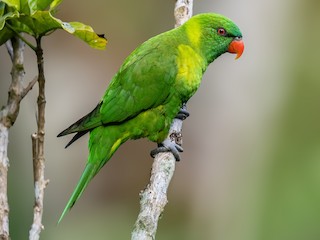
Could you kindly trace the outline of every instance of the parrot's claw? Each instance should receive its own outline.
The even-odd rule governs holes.
[[[176,161],[180,161],[180,157],[179,152],[183,152],[183,148],[181,146],[182,141],[181,134],[181,133],[172,132],[169,138],[165,139],[162,143],[158,144],[158,148],[155,149],[150,152],[150,155],[154,158],[156,154],[163,152],[171,152],[174,156],[176,160]],[[188,111],[186,109],[186,104],[183,104],[183,105],[179,112],[175,118],[177,119],[184,120],[190,115]]]
[[[182,120],[184,120],[190,115],[188,111],[182,108],[179,112],[175,118]]]
[[[180,157],[179,152],[183,152],[183,148],[178,144],[175,143],[168,139],[165,139],[162,143],[157,146],[159,147],[155,149],[150,152],[150,155],[154,158],[156,154],[160,153],[161,152],[171,152],[174,156],[176,160],[176,161],[180,161]]]
[[[188,112],[186,108],[186,104],[183,104],[183,105],[179,112],[175,118],[182,120],[185,120],[188,116],[189,118],[190,113]]]

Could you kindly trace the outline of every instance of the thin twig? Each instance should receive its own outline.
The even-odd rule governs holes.
[[[11,59],[12,62],[13,60],[13,49],[11,40],[8,40],[5,44],[9,55]]]
[[[155,238],[158,222],[161,215],[167,202],[167,190],[168,188],[175,169],[175,158],[171,152],[165,152],[163,153],[159,153],[155,156],[152,168],[150,181],[147,187],[140,194],[140,211],[132,232],[131,239],[134,240],[154,240]],[[193,0],[177,0],[174,13],[176,21],[175,27],[179,26],[189,19],[192,15]],[[177,143],[182,141],[181,137],[182,125],[182,120],[178,119],[174,119],[167,138],[168,139]]]
[[[23,99],[33,87],[38,80],[38,78],[36,77],[31,81],[30,81],[28,85],[25,87],[21,93],[21,94],[20,98]]]
[[[45,166],[44,149],[45,122],[45,107],[46,103],[45,94],[45,79],[44,72],[43,51],[41,45],[41,38],[36,38],[37,46],[36,51],[38,67],[38,76],[37,80],[39,85],[39,91],[37,103],[38,105],[38,115],[37,126],[38,128],[36,133],[32,134],[31,138],[32,138],[33,167],[34,173],[34,179],[35,201],[34,208],[33,223],[29,232],[29,240],[37,240],[40,238],[40,234],[44,227],[42,223],[44,193],[44,191],[49,181],[44,179],[44,170]]]

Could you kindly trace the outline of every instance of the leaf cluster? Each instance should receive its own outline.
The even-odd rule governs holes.
[[[58,7],[63,0],[0,0],[0,46],[15,35],[21,36],[20,33],[27,33],[37,39],[49,34],[58,29],[62,29],[86,42],[90,46],[97,49],[104,49],[108,41],[104,37],[97,35],[91,27],[79,22],[66,22],[54,17]],[[31,48],[30,44],[28,44]]]

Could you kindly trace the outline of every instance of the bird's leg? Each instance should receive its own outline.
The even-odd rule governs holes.
[[[150,152],[150,155],[154,158],[156,154],[157,154],[161,152],[172,152],[176,160],[176,161],[180,161],[180,157],[179,152],[183,152],[183,148],[181,147],[182,143],[182,136],[181,132],[172,131],[170,134],[169,138],[166,138],[162,143],[158,144],[158,148],[155,149]],[[189,113],[186,109],[186,104],[183,104],[183,105],[176,117],[176,119],[178,119],[182,121],[186,119],[190,114]]]
[[[185,102],[182,106],[182,107],[175,118],[182,120],[185,120],[190,115],[188,111],[187,110]]]
[[[176,161],[180,161],[180,157],[179,152],[183,152],[183,149],[179,143],[176,143],[176,139],[180,138],[181,140],[181,132],[180,134],[176,133],[172,133],[170,136],[170,139],[165,139],[162,143],[158,144],[158,148],[155,149],[150,152],[150,155],[154,158],[156,154],[160,153],[161,152],[172,152],[176,160]],[[173,135],[180,135],[180,137],[176,136]]]

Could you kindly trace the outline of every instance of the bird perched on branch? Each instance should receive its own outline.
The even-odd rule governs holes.
[[[164,141],[168,133],[172,121],[178,114],[183,104],[187,102],[199,87],[203,75],[209,64],[222,54],[227,52],[236,54],[236,59],[242,55],[244,48],[241,31],[231,20],[222,15],[210,13],[205,13],[194,16],[181,26],[153,37],[142,44],[129,55],[113,78],[99,104],[89,113],[60,133],[58,137],[73,133],[76,133],[66,147],[85,134],[89,132],[90,136],[88,147],[89,153],[87,164],[79,181],[58,222],[60,222],[68,210],[70,210],[81,195],[90,181],[109,160],[120,145],[130,139],[146,138],[161,145],[161,149],[172,151],[178,161],[179,154],[182,150],[181,146],[169,141]],[[182,114],[188,113],[182,110]]]

